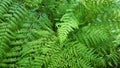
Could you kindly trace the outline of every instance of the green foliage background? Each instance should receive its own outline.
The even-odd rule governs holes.
[[[120,64],[120,0],[0,0],[0,68],[119,68]]]

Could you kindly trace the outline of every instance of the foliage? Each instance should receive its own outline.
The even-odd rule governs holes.
[[[118,68],[120,64],[120,38],[120,5],[120,1],[118,0],[64,0],[12,0],[0,0],[0,61],[0,68],[108,68],[106,67],[113,68]]]
[[[25,0],[24,4],[29,7],[32,8],[37,8],[42,1],[43,0]]]

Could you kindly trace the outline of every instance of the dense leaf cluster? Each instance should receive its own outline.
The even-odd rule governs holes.
[[[119,68],[120,64],[120,10],[120,0],[0,0],[0,68],[108,68]]]

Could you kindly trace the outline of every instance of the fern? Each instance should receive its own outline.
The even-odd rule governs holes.
[[[0,36],[2,41],[1,42],[1,47],[2,47],[1,49],[2,53],[1,51],[1,56],[0,67],[14,67],[18,66],[14,63],[16,62],[20,59],[16,57],[20,55],[19,53],[19,49],[17,50],[15,50],[11,49],[17,47],[12,45],[11,44],[10,42],[15,39],[16,33],[14,33],[18,30],[19,30],[20,27],[22,23],[22,19],[26,18],[24,16],[26,15],[26,11],[25,8],[24,8],[20,6],[19,6],[15,3],[10,0],[6,1],[7,0],[1,1],[4,2],[2,3],[1,3],[6,10],[4,14],[3,12],[5,11],[1,12],[3,13],[3,17],[4,19],[1,23],[1,25],[3,25],[1,29],[2,30],[4,30],[0,33],[3,34],[1,33],[5,34]],[[11,5],[9,8],[6,6]],[[5,50],[4,48],[5,46]],[[17,46],[18,48],[18,45]]]
[[[58,34],[60,41],[60,43],[64,42],[67,37],[67,36],[69,33],[70,32],[75,30],[73,29],[78,29],[78,25],[79,23],[75,17],[73,13],[68,13],[64,15],[61,19],[61,21],[64,23],[61,23],[57,24],[58,30]]]
[[[118,0],[64,0],[20,0],[22,1],[14,0],[0,0],[0,61],[0,68],[109,68],[117,68],[119,67],[120,55],[120,38],[120,19],[120,1]]]
[[[24,2],[26,6],[30,7],[31,8],[37,8],[42,1],[43,0],[23,0],[26,2]]]

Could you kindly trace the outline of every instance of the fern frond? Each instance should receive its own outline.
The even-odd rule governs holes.
[[[58,35],[60,42],[60,43],[64,42],[67,37],[67,35],[71,32],[75,30],[73,29],[78,29],[79,22],[78,21],[74,15],[73,13],[67,13],[61,18],[61,22],[63,22],[55,25],[58,27]]]
[[[64,58],[66,58],[63,60],[66,60],[69,67],[75,68],[73,67],[78,68],[94,68],[94,64],[93,66],[90,62],[92,61],[93,63],[97,61],[94,60],[98,58],[96,57],[98,56],[94,55],[94,50],[92,49],[87,48],[85,45],[77,42],[73,42],[69,43],[66,43],[62,52],[64,54]]]
[[[12,40],[13,40],[15,39],[17,30],[19,30],[21,25],[22,25],[23,19],[25,19],[25,17],[27,13],[26,14],[26,9],[23,7],[18,5],[11,0],[3,0],[2,3],[3,1],[3,5],[1,2],[2,6],[1,4],[0,7],[4,7],[2,8],[6,9],[4,12],[0,12],[1,13],[2,13],[2,15],[4,19],[3,21],[2,19],[1,25],[2,25],[1,28],[2,26],[1,30],[3,31],[0,32],[1,34],[1,39],[0,44],[1,42],[1,46],[0,51],[1,49],[0,55],[1,53],[0,60],[1,60],[0,63],[0,67],[15,67],[17,66],[16,63],[19,59],[18,56],[20,56],[19,51],[20,50],[14,51],[11,49],[17,46],[13,46],[13,44],[11,44]],[[5,46],[5,50],[4,48]],[[0,18],[1,19],[3,18]],[[2,35],[3,34],[5,35]]]
[[[102,63],[101,64],[105,67],[108,65],[113,66],[115,64],[117,67],[117,64],[120,59],[118,58],[119,56],[118,54],[120,53],[116,51],[118,50],[115,50],[115,46],[116,47],[114,43],[113,44],[114,39],[113,37],[109,37],[111,36],[110,33],[107,32],[111,32],[111,30],[107,30],[107,29],[111,29],[109,26],[105,27],[105,24],[109,24],[108,23],[103,24],[105,23],[100,24],[102,23],[93,23],[95,24],[91,24],[87,26],[82,28],[82,29],[78,31],[79,32],[75,34],[78,34],[72,37],[74,37],[82,43],[86,45],[86,46],[90,48],[94,48],[95,49],[95,53],[96,53],[100,56],[98,57],[102,57],[103,58],[98,61]],[[116,26],[116,27],[120,25],[115,26],[117,25],[114,25],[118,23],[110,23],[110,25],[111,25],[113,26],[111,27]],[[107,59],[111,60],[110,59],[112,60],[108,62],[105,62],[109,60]],[[114,30],[116,30],[115,28]],[[96,27],[97,26],[99,27]],[[108,57],[109,56],[111,57]]]

